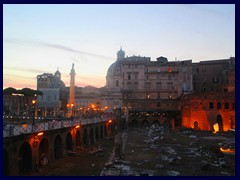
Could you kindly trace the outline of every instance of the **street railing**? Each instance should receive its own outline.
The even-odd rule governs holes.
[[[79,125],[83,125],[97,123],[108,121],[111,118],[109,117],[92,117],[94,118],[80,119],[75,119],[55,120],[47,120],[43,122],[35,122],[34,127],[33,129],[32,125],[33,127],[32,123],[29,122],[24,124],[7,124],[3,126],[3,137],[17,136],[23,134],[28,134],[35,133],[43,131],[47,131],[52,130],[64,128],[71,127]],[[34,133],[33,131],[34,128]]]

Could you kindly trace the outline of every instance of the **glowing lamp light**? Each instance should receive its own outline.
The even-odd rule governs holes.
[[[112,120],[107,121],[110,123],[112,123]]]
[[[235,153],[235,151],[230,149],[229,148],[225,149],[221,147],[220,150],[221,152],[226,153],[231,153],[229,154],[234,153]]]
[[[168,72],[172,72],[172,68],[170,66],[168,69]]]
[[[219,127],[218,123],[215,123],[213,126],[214,130],[213,134],[214,132],[214,134],[219,131]]]
[[[80,125],[78,125],[74,128],[80,128]]]
[[[41,136],[45,133],[41,132],[40,132],[36,135],[39,136]]]

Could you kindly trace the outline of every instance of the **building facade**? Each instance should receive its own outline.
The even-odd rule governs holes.
[[[133,56],[129,57],[125,57],[125,53],[121,48],[117,54],[117,60],[108,68],[106,79],[106,85],[104,93],[104,103],[111,108],[124,107],[130,110],[143,110],[145,111],[152,110],[170,111],[181,112],[181,102],[180,102],[182,94],[192,92],[193,88],[192,83],[192,60],[176,61],[169,62],[166,57],[160,57],[155,61],[151,61],[150,57]]]
[[[214,126],[217,122],[218,126],[218,131],[227,131],[231,129],[235,129],[235,92],[222,92],[220,93],[195,93],[188,95],[183,96],[182,119],[182,125],[186,127],[191,128],[198,130],[217,131]]]
[[[165,111],[181,111],[180,98],[183,93],[192,92],[192,64],[191,60],[181,61],[168,62],[167,58],[161,57],[156,59],[158,61],[150,61],[150,58],[142,57],[137,57],[133,56],[125,59],[122,64],[123,74],[123,105],[127,107],[131,107],[133,109],[159,109]]]
[[[231,129],[235,129],[235,57],[230,57],[232,58],[220,60],[202,61],[193,64],[193,78],[194,92],[193,94],[184,96],[182,102],[182,125],[186,127],[191,128],[204,130],[217,131],[214,129],[214,125],[218,124],[218,131],[227,131]]]
[[[195,92],[201,93],[208,92],[235,92],[235,59],[236,58],[232,57],[228,59],[216,60],[201,61],[198,63],[193,63],[193,78],[194,76],[193,83]]]
[[[65,84],[64,83],[61,79],[61,74],[59,70],[57,68],[57,70],[54,74],[54,75],[50,73],[44,73],[40,75],[37,76],[37,90],[42,91],[43,95],[37,97],[37,104],[38,114],[42,116],[56,116],[60,117],[61,116],[65,116],[67,100],[68,96],[66,96]]]

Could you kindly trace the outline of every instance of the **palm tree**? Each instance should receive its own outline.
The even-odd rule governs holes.
[[[11,104],[12,100],[12,94],[17,92],[18,91],[14,88],[10,87],[3,90],[4,101],[3,99],[4,106],[3,104],[4,115],[5,113],[8,114],[9,114],[11,109],[12,109],[12,102]]]
[[[35,96],[39,95],[43,95],[42,91],[30,89],[31,88],[24,88],[20,90],[16,90],[15,88],[10,87],[8,88],[7,88],[3,90],[4,100],[4,112],[7,113],[7,112],[9,113],[12,108],[12,105],[11,105],[13,98],[12,94],[15,93],[24,95],[25,102],[24,105],[27,104],[27,107],[30,103],[31,105],[31,101]],[[7,102],[8,100],[8,104],[7,106]],[[8,108],[5,107],[8,106]],[[28,98],[31,97],[30,99]],[[21,97],[20,98],[21,100]],[[20,102],[21,104],[21,101]]]

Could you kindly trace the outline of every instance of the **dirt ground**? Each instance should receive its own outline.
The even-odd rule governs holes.
[[[21,175],[26,176],[99,176],[112,151],[114,146],[114,140],[109,138],[104,138],[106,139],[102,140],[96,144],[96,146],[89,147],[84,150],[77,150],[75,155],[69,156],[67,156],[61,159],[57,160],[52,163],[45,166],[41,168],[39,172],[29,172]],[[97,148],[100,143],[104,151],[91,155],[88,153],[91,152],[93,148]]]
[[[124,159],[125,172],[124,173],[128,175],[153,176],[235,176],[235,153],[223,153],[220,151],[220,147],[235,149],[235,134],[232,132],[227,132],[214,134],[210,132],[203,132],[184,129],[176,131],[168,131],[161,128],[138,128],[129,128],[128,139]]]
[[[115,160],[115,163],[108,168],[115,171],[120,176],[235,176],[235,153],[223,153],[220,151],[220,147],[228,148],[235,151],[235,133],[231,132],[227,132],[214,134],[210,132],[204,132],[185,129],[175,131],[171,131],[158,127],[130,127],[128,130],[126,146],[123,160]],[[100,142],[103,148],[103,152],[97,153],[93,155],[89,155],[90,148],[80,152],[73,156],[68,156],[62,159],[56,161],[42,168],[40,172],[33,172],[23,175],[30,176],[100,176],[101,172],[108,161],[110,155],[114,147],[114,140],[108,138]],[[111,173],[107,175],[117,175]]]

